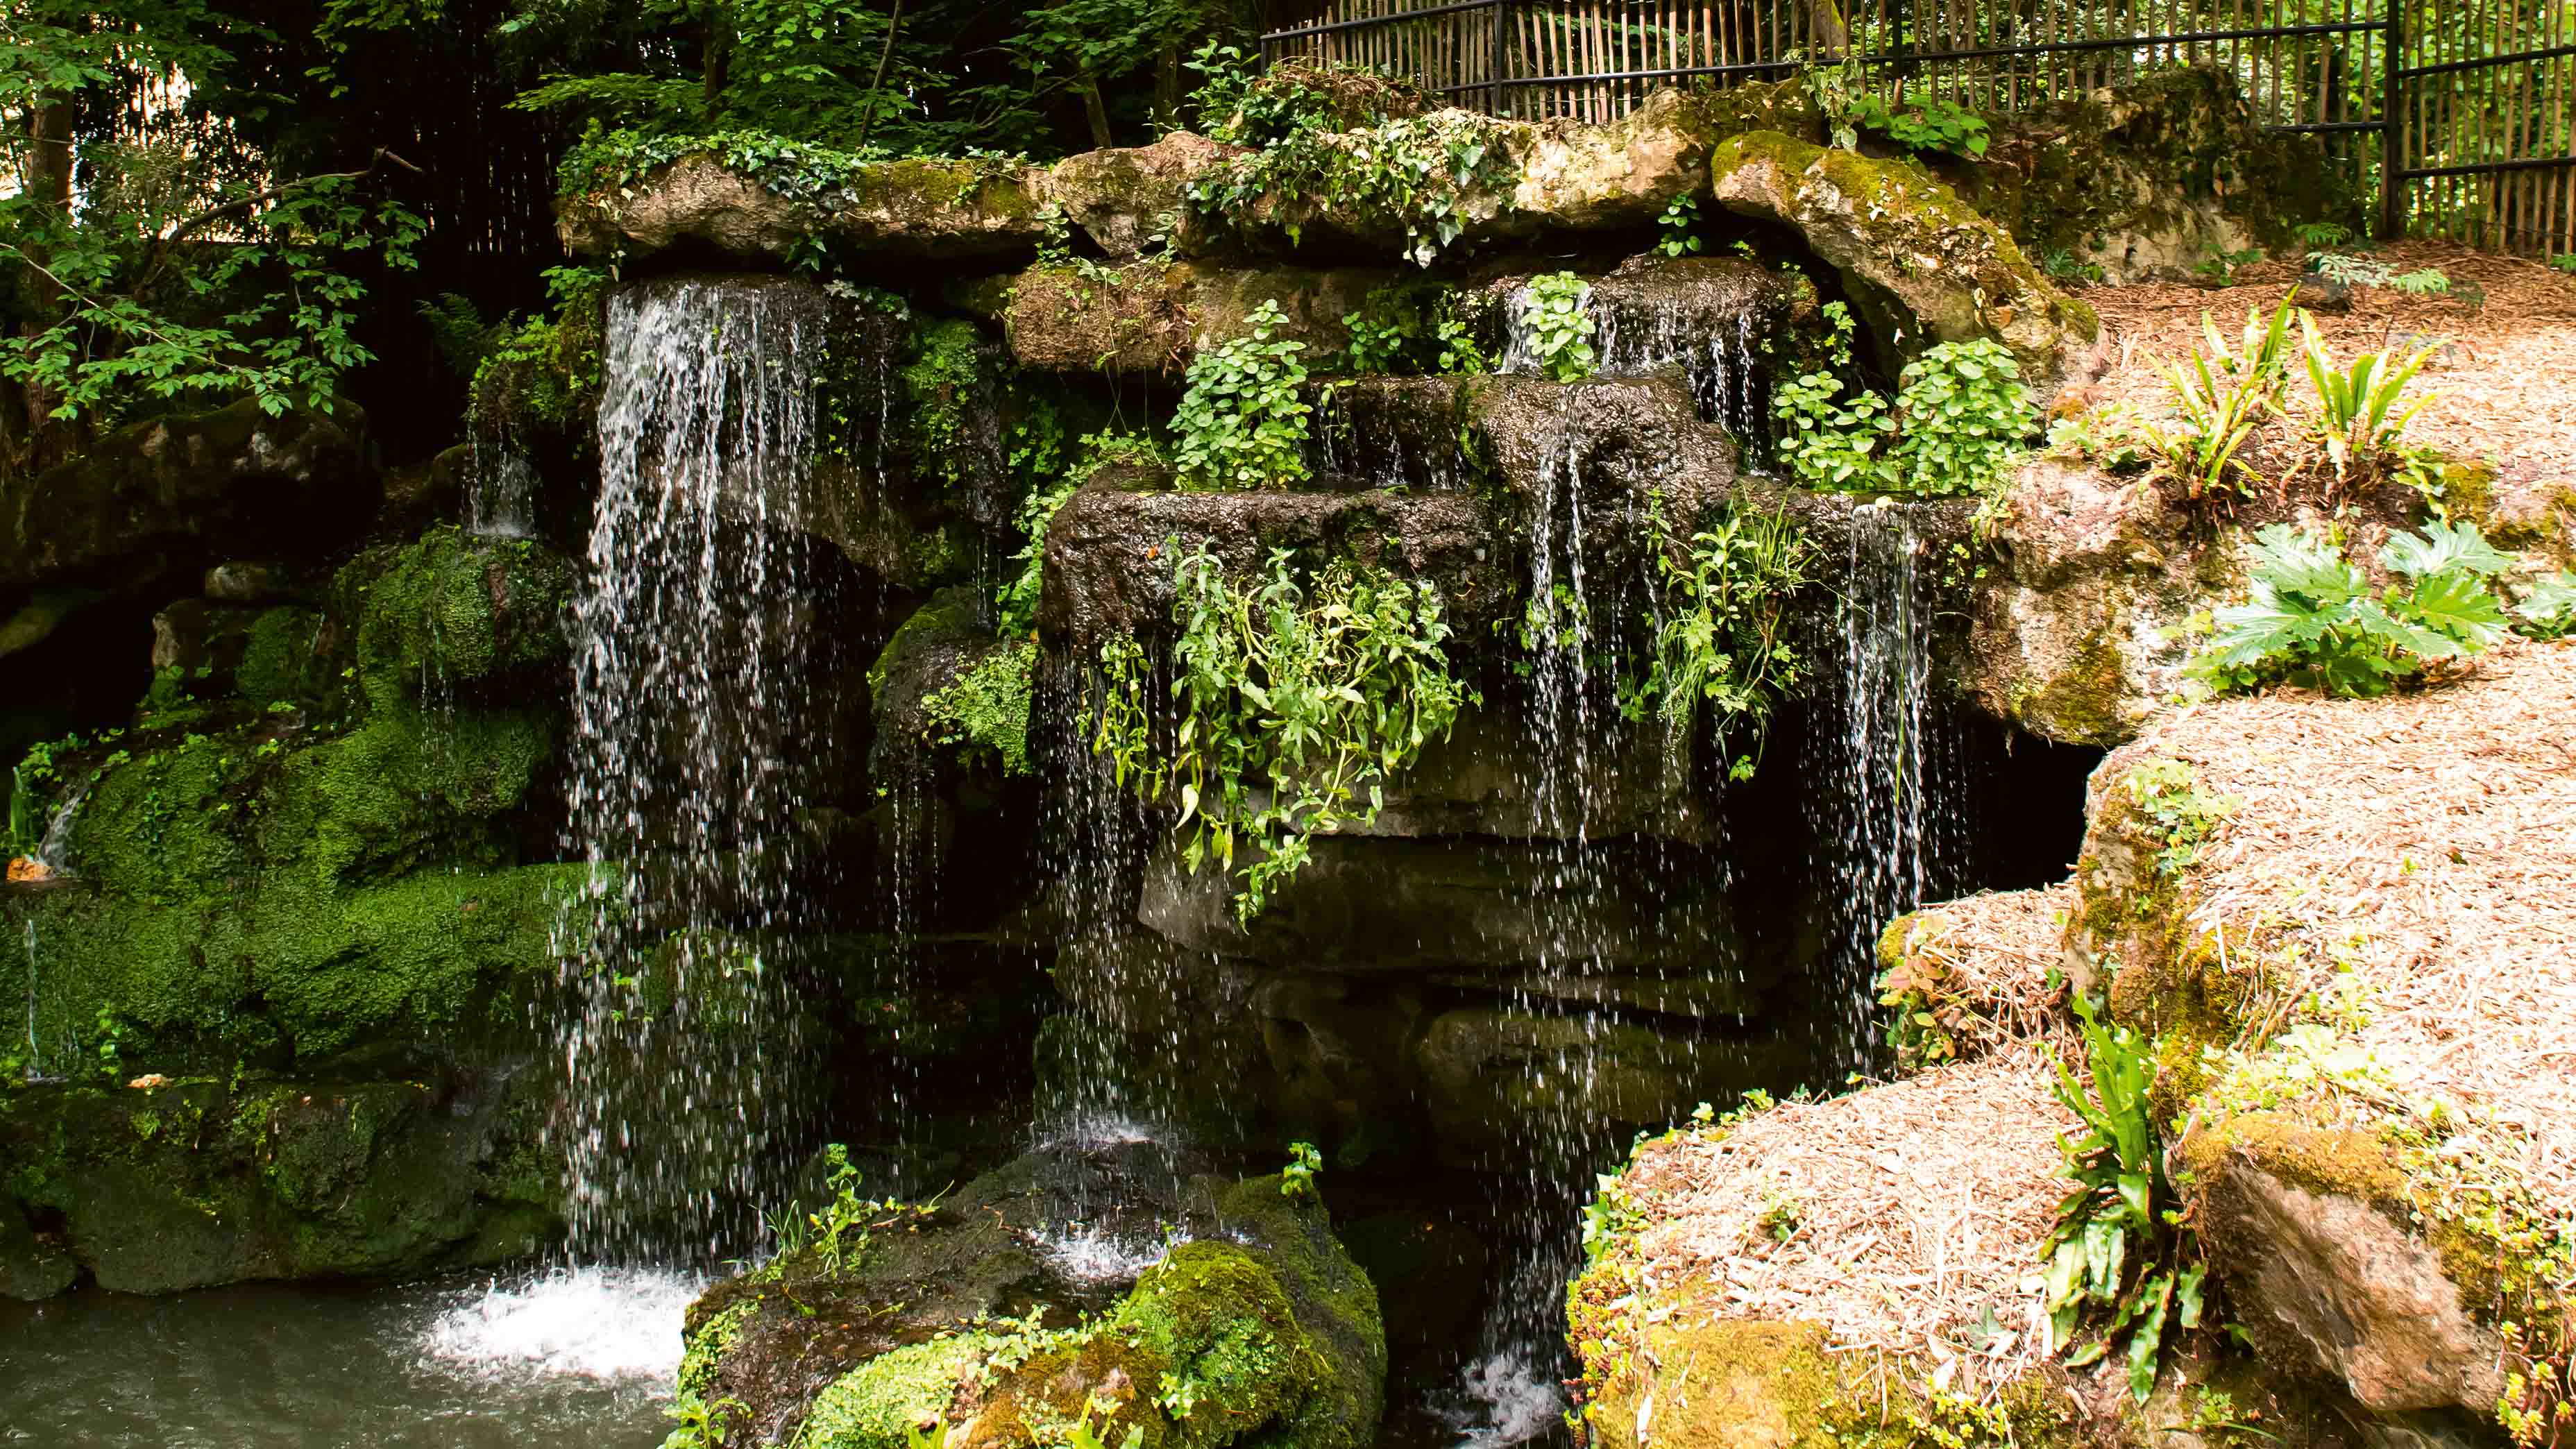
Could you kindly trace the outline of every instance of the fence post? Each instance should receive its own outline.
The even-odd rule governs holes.
[[[1507,37],[1511,0],[1494,0],[1491,8],[1493,29],[1489,55],[1489,82],[1487,96],[1487,114],[1499,117],[1503,115],[1504,73],[1508,62]]]
[[[2388,16],[2384,37],[2385,75],[2381,111],[2383,127],[2382,188],[2378,234],[2382,240],[2394,241],[2402,238],[2407,184],[2403,176],[2406,153],[2403,108],[2404,31],[2402,17],[2407,0],[2387,0]]]

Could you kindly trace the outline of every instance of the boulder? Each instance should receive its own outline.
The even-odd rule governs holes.
[[[81,456],[42,471],[0,477],[0,599],[38,588],[88,588],[151,602],[196,590],[207,567],[240,556],[316,559],[347,543],[367,521],[380,496],[367,442],[365,415],[345,402],[329,413],[294,408],[274,418],[246,400],[225,408],[132,423],[97,440]]]
[[[1173,132],[1144,147],[1107,149],[1078,154],[1059,162],[1045,174],[1042,195],[1112,260],[1127,261],[1144,253],[1156,239],[1178,230],[1185,209],[1187,185],[1232,152],[1230,148],[1186,132]]]
[[[1890,367],[1935,342],[1990,339],[2013,351],[2024,377],[2043,400],[2092,366],[2101,326],[2092,309],[2060,292],[2028,262],[2010,234],[1969,206],[1950,188],[1916,167],[1810,144],[1779,133],[1755,132],[1721,141],[1708,160],[1713,197],[1731,212],[1793,228],[1836,273],[1868,321]]]
[[[809,237],[846,252],[923,263],[977,262],[1028,256],[1045,237],[1039,209],[1045,197],[1045,171],[1012,162],[918,158],[857,164],[809,198],[792,198],[728,167],[716,154],[691,153],[613,195],[605,191],[569,194],[558,201],[558,230],[567,249],[582,256],[637,259],[668,253],[717,257],[742,262],[786,262]]]
[[[1370,292],[1398,275],[1385,269],[1230,268],[1210,263],[1140,261],[1112,270],[1043,266],[958,289],[951,295],[960,306],[1001,323],[1013,357],[1021,366],[1060,373],[1178,373],[1200,350],[1245,334],[1250,315],[1265,301],[1279,302],[1285,319],[1274,335],[1306,345],[1302,360],[1311,370],[1324,371],[1349,341],[1343,318],[1364,308]]]
[[[1373,1442],[1384,1396],[1385,1343],[1375,1290],[1333,1237],[1319,1200],[1283,1194],[1277,1176],[1229,1181],[1187,1171],[1155,1143],[1066,1140],[1016,1160],[936,1205],[870,1207],[865,1231],[795,1252],[711,1289],[690,1310],[678,1386],[682,1412],[712,1412],[722,1449],[791,1443],[816,1449],[899,1449],[922,1424],[946,1424],[951,1444],[1029,1447],[1085,1417],[1103,1442],[1164,1449],[1266,1441],[1351,1449]]]

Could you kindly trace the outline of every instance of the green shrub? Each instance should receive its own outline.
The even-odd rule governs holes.
[[[1360,225],[1379,224],[1404,230],[1408,257],[1426,267],[1461,234],[1460,203],[1478,195],[1506,195],[1519,175],[1491,119],[1453,110],[1387,121],[1352,132],[1328,133],[1313,127],[1299,127],[1271,146],[1219,166],[1188,184],[1188,202],[1203,217],[1226,228],[1239,227],[1255,204],[1294,206],[1305,201]],[[1302,225],[1292,218],[1285,226],[1292,246],[1302,239]]]
[[[1342,359],[1342,370],[1355,375],[1479,374],[1492,370],[1466,321],[1458,313],[1456,290],[1433,282],[1399,283],[1373,289],[1358,312],[1346,313],[1342,319],[1350,337]]]
[[[1983,157],[1989,145],[1989,124],[1971,110],[1941,97],[1904,93],[1892,102],[1876,92],[1863,91],[1851,97],[1847,118],[1862,128],[1880,132],[1901,147],[1913,152],[1938,151],[1973,159]]]
[[[1592,342],[1598,326],[1585,307],[1589,284],[1571,271],[1535,276],[1528,285],[1529,301],[1523,324],[1530,330],[1532,354],[1542,374],[1558,382],[1573,382],[1591,376],[1597,368],[1597,353]]]
[[[2259,309],[2250,309],[2238,348],[2231,349],[2205,311],[2202,322],[2207,351],[2194,353],[2186,363],[2159,364],[2175,414],[2171,421],[2135,420],[2133,432],[2166,473],[2181,480],[2192,498],[2202,498],[2226,488],[2242,496],[2259,477],[2239,453],[2246,441],[2267,416],[2276,413],[2290,357],[2288,322],[2295,308],[2287,299],[2266,319]]]
[[[1732,511],[1716,525],[1681,541],[1670,533],[1660,494],[1649,502],[1648,522],[1663,601],[1648,621],[1655,634],[1647,677],[1622,694],[1623,711],[1632,721],[1652,714],[1676,731],[1691,729],[1704,705],[1714,717],[1721,754],[1735,726],[1748,725],[1756,733],[1756,753],[1779,700],[1794,692],[1804,678],[1805,662],[1789,640],[1789,601],[1806,583],[1814,546],[1784,512]],[[1755,758],[1746,754],[1729,766],[1737,779],[1751,774]]]
[[[2311,314],[2300,311],[2306,366],[2319,409],[2314,438],[2324,449],[2339,482],[2376,480],[2398,459],[2405,430],[2430,397],[2399,409],[2402,392],[2437,348],[2428,345],[2397,364],[2385,353],[2363,353],[2346,368],[2336,365]]]
[[[2506,617],[2488,582],[2512,562],[2491,547],[2473,525],[2434,522],[2417,533],[2393,536],[2378,559],[2399,581],[2377,592],[2338,546],[2316,533],[2278,523],[2263,529],[2247,550],[2250,600],[2216,612],[2214,638],[2187,666],[2188,673],[2222,691],[2277,679],[2345,696],[2380,695],[2432,663],[2474,655],[2503,635]]]
[[[1248,489],[1293,484],[1310,476],[1303,452],[1312,408],[1300,391],[1309,374],[1298,358],[1306,344],[1273,336],[1286,320],[1275,300],[1266,301],[1250,315],[1248,333],[1197,353],[1187,371],[1187,388],[1172,422],[1179,439],[1175,462],[1183,486]]]
[[[940,691],[925,698],[922,704],[934,727],[936,744],[953,747],[990,749],[1006,775],[1025,775],[1029,772],[1027,740],[1031,711],[1037,644],[1025,636],[984,656]]]
[[[1809,487],[1858,491],[1896,491],[1930,495],[1989,493],[1998,487],[2037,423],[2037,414],[2010,350],[1987,339],[1937,344],[1905,367],[1893,408],[1880,393],[1848,382],[1854,325],[1847,306],[1838,302],[1824,306],[1829,327],[1825,366],[1783,382],[1774,391],[1773,414],[1784,426],[1779,452],[1796,477]]]
[[[2536,639],[2554,639],[2576,634],[2576,572],[2563,570],[2534,579],[2523,587],[2512,611],[2517,621],[2514,627],[2519,632]]]
[[[2070,1367],[2098,1361],[2125,1334],[2128,1382],[2137,1402],[2149,1398],[2169,1328],[2192,1329],[2201,1321],[2205,1264],[2200,1262],[2196,1234],[2184,1224],[2164,1169],[2161,1137],[2150,1098],[2153,1077],[2152,1042],[2101,1022],[2093,1005],[2079,994],[2072,1001],[2081,1023],[2091,1067],[2090,1090],[2060,1061],[2055,1062],[2058,1099],[2086,1128],[2076,1140],[2059,1137],[2063,1175],[2075,1183],[2063,1199],[2046,1249],[2046,1291],[2054,1342],[2071,1349]],[[2083,1335],[2084,1322],[2106,1315],[2110,1321]]]
[[[1659,238],[1656,248],[1662,255],[1676,258],[1702,251],[1702,241],[1697,234],[1698,204],[1696,197],[1686,195],[1675,198],[1657,218]]]
[[[1142,647],[1130,636],[1115,637],[1101,647],[1107,686],[1096,719],[1094,750],[1112,759],[1117,783],[1149,801],[1177,796],[1184,865],[1193,872],[1210,863],[1241,880],[1234,909],[1247,922],[1308,858],[1308,836],[1375,819],[1385,782],[1410,765],[1428,739],[1446,735],[1459,709],[1475,697],[1451,676],[1443,646],[1450,633],[1439,594],[1432,584],[1392,578],[1341,560],[1301,583],[1286,551],[1273,552],[1266,574],[1239,588],[1204,547],[1182,555],[1177,537],[1164,544],[1174,555],[1176,645],[1170,695],[1180,710],[1165,746],[1152,728],[1150,671]],[[1237,870],[1238,849],[1256,857]]]

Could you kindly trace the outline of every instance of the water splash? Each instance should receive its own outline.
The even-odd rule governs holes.
[[[33,858],[53,876],[69,876],[69,851],[78,813],[90,791],[85,785],[71,794],[50,818]]]
[[[602,485],[589,546],[592,585],[577,607],[574,706],[578,746],[569,794],[571,844],[589,864],[585,887],[563,915],[557,938],[571,1005],[560,1026],[567,1101],[558,1129],[568,1169],[571,1250],[581,1259],[703,1260],[751,1239],[759,1203],[784,1199],[803,1098],[786,1073],[798,1059],[793,1003],[766,943],[800,922],[807,848],[795,817],[817,791],[819,682],[829,678],[828,629],[818,635],[807,542],[797,533],[821,440],[813,363],[823,350],[826,315],[819,295],[803,287],[677,280],[612,298],[599,426]]]
[[[536,535],[535,512],[537,477],[534,466],[515,441],[500,433],[486,441],[487,427],[476,426],[471,444],[466,530],[474,536],[522,540]]]
[[[707,1284],[696,1275],[626,1268],[589,1267],[555,1270],[506,1282],[489,1282],[481,1291],[465,1293],[430,1320],[417,1344],[425,1361],[486,1379],[528,1374],[668,1381],[679,1365],[685,1311]]]
[[[1640,299],[1623,299],[1620,304],[1596,308],[1596,350],[1602,375],[1641,376],[1678,367],[1683,371],[1700,417],[1746,440],[1760,440],[1767,431],[1767,377],[1757,354],[1756,313],[1750,306],[1736,311],[1732,325],[1713,325],[1702,308],[1673,303],[1658,304]]]

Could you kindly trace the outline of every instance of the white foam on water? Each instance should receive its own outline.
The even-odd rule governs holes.
[[[1054,1132],[1041,1136],[1040,1150],[1098,1151],[1116,1147],[1157,1141],[1161,1137],[1154,1128],[1144,1123],[1119,1115],[1082,1113],[1063,1123]]]
[[[1096,1228],[1070,1225],[1063,1229],[1038,1236],[1038,1244],[1061,1273],[1081,1284],[1116,1284],[1133,1282],[1143,1271],[1161,1261],[1172,1247],[1189,1240],[1185,1235],[1149,1241],[1123,1241]]]
[[[1537,1440],[1561,1424],[1565,1405],[1554,1382],[1530,1362],[1515,1355],[1495,1355],[1469,1365],[1461,1377],[1458,1401],[1442,1417],[1459,1436],[1459,1449],[1493,1449]]]
[[[552,1271],[530,1278],[494,1283],[447,1306],[424,1330],[419,1345],[428,1360],[481,1376],[520,1374],[571,1376],[600,1380],[672,1378],[680,1361],[685,1310],[706,1286],[703,1277],[670,1271],[587,1267]]]

